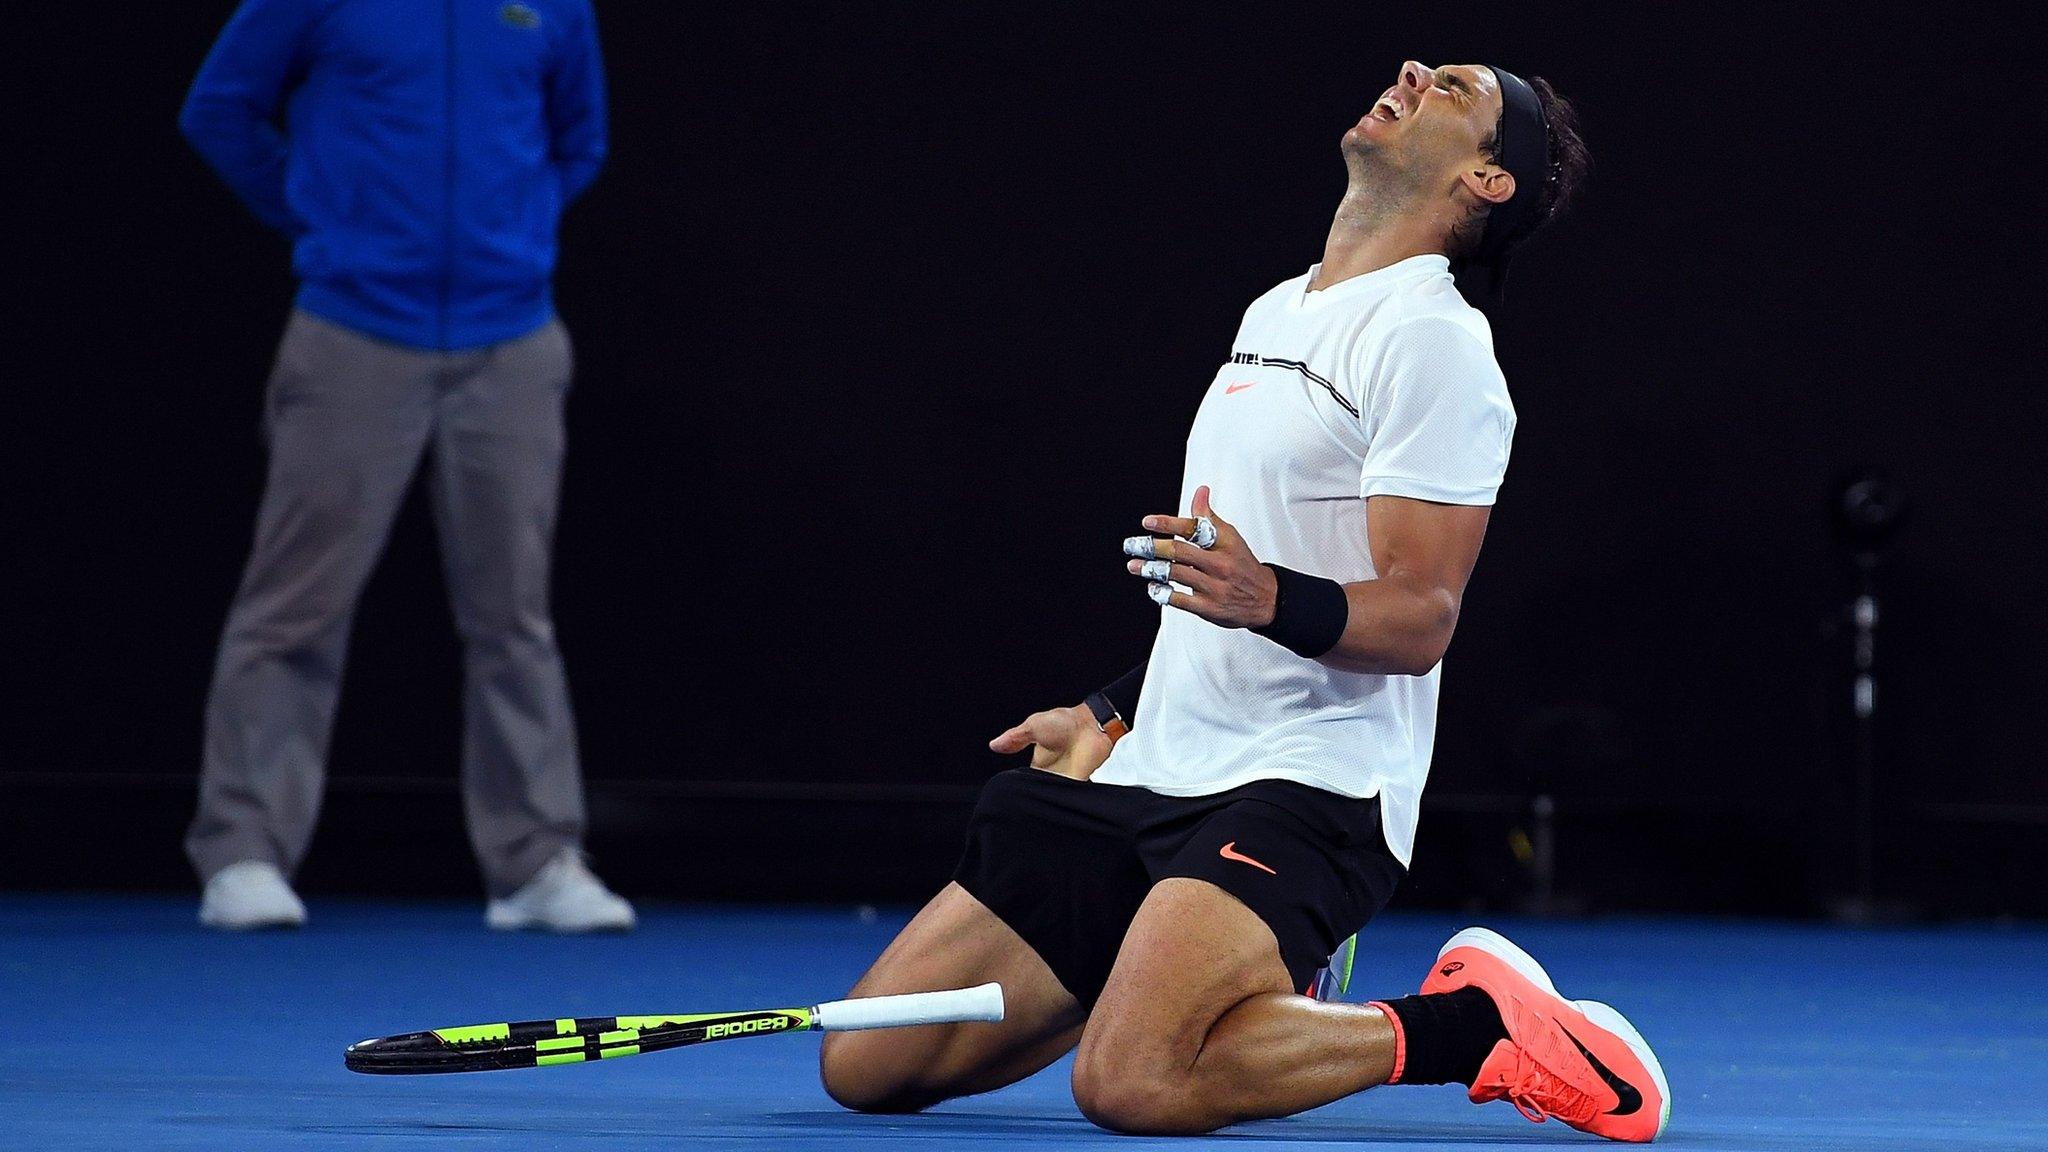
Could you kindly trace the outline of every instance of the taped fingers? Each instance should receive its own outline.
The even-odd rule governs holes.
[[[1205,592],[1213,587],[1212,577],[1198,568],[1161,559],[1143,561],[1133,560],[1127,561],[1127,571],[1146,580],[1158,583],[1169,583],[1188,588],[1198,593]]]
[[[1149,560],[1155,558],[1182,559],[1175,554],[1180,541],[1170,537],[1159,537],[1141,535],[1126,538],[1123,543],[1124,554],[1129,557]],[[1219,538],[1218,531],[1210,517],[1199,517],[1189,521],[1174,522],[1186,526],[1186,542],[1201,550],[1213,548]]]
[[[1147,581],[1146,594],[1155,604],[1193,610],[1194,597],[1210,589],[1212,580],[1202,567],[1211,562],[1203,553],[1217,544],[1220,533],[1211,517],[1205,515],[1188,518],[1160,516],[1144,517],[1143,526],[1153,531],[1173,534],[1165,537],[1146,535],[1127,537],[1123,543],[1124,554],[1131,558],[1127,570]]]
[[[1185,563],[1199,563],[1200,551],[1189,547],[1189,542],[1170,538],[1140,536],[1128,538],[1125,542],[1124,549],[1127,556],[1139,559],[1160,559],[1178,561]]]
[[[1147,581],[1144,586],[1149,599],[1163,607],[1168,606],[1199,615],[1207,615],[1197,606],[1208,602],[1197,598],[1205,595],[1201,590],[1167,582]]]

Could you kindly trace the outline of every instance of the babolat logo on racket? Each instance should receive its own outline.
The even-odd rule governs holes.
[[[774,1016],[708,1024],[703,1037],[707,1040],[749,1034],[785,1030],[791,1026],[791,1018],[786,1016]]]

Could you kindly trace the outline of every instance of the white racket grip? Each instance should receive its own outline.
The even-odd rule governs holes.
[[[850,999],[823,1003],[813,1009],[813,1028],[822,1031],[849,1031],[955,1022],[1000,1022],[1004,1016],[1004,1002],[1001,984],[993,982],[970,988]]]

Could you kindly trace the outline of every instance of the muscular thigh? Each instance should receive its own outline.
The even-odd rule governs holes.
[[[1214,1023],[1240,1003],[1260,994],[1300,992],[1337,942],[1357,931],[1385,904],[1402,872],[1380,837],[1376,803],[1331,796],[1280,782],[1264,782],[1191,826],[1163,825],[1145,841],[1149,866],[1158,877],[1131,923],[1080,1047],[1076,1082],[1118,1071],[1185,1070],[1196,1060]]]
[[[867,1110],[912,1111],[947,1098],[992,1090],[1036,1072],[1074,1046],[1084,1013],[1041,958],[1013,930],[958,884],[948,884],[898,935],[851,991],[854,996],[872,996],[970,986],[994,980],[1004,987],[1005,1017],[1001,1023],[940,1025],[827,1035],[821,1057],[826,1087],[843,1105]]]
[[[1257,994],[1290,992],[1290,977],[1272,930],[1242,902],[1214,884],[1194,878],[1172,877],[1155,884],[1130,927],[1107,983],[1082,1035],[1075,1071],[1077,1083],[1093,1077],[1140,1073],[1149,1069],[1186,1068],[1193,1064],[1215,1022],[1237,1004]]]

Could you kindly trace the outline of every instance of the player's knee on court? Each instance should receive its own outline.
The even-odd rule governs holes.
[[[1269,925],[1232,893],[1208,881],[1176,876],[1157,883],[1127,932],[1108,985],[1089,1020],[1075,1059],[1072,1085],[1077,1106],[1096,1125],[1122,1133],[1162,1135],[1204,1133],[1245,1114],[1237,1085],[1217,1073],[1221,1057],[1203,1050],[1204,1041],[1232,1011],[1255,996],[1288,993],[1290,980]]]
[[[912,1071],[918,1054],[906,1051],[886,1033],[877,1032],[825,1033],[820,1050],[821,1083],[829,1096],[839,1105],[853,1111],[896,1114],[918,1112],[938,1101],[931,1093],[919,1090]]]
[[[1091,1020],[1076,1052],[1072,1075],[1072,1091],[1077,1106],[1086,1118],[1104,1129],[1131,1134],[1179,1134],[1205,1130],[1188,1124],[1191,1109],[1188,1098],[1195,1084],[1185,1070],[1158,1061],[1156,1048],[1137,1041],[1144,1026],[1099,1010]]]
[[[1099,1046],[1078,1053],[1073,1069],[1072,1090],[1076,1106],[1091,1123],[1110,1131],[1138,1135],[1192,1134],[1206,1129],[1187,1125],[1183,1096],[1186,1086],[1161,1069],[1151,1069],[1115,1060],[1114,1053]]]

